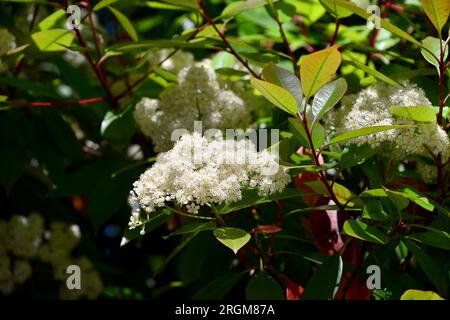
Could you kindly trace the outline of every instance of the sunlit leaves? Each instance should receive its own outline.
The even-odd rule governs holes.
[[[369,135],[375,133],[380,132],[406,127],[406,125],[381,125],[379,126],[366,127],[362,128],[353,130],[342,134],[335,137],[329,141],[329,145],[346,141],[362,136]]]
[[[386,234],[379,230],[364,223],[365,222],[354,220],[346,220],[343,227],[343,232],[348,235],[359,239],[374,243],[381,244],[387,244],[389,240],[388,236]]]
[[[389,109],[392,114],[398,117],[404,118],[418,122],[433,123],[436,121],[436,116],[435,112],[433,108],[429,106],[411,106],[407,107],[401,106],[391,106]]]
[[[64,29],[50,29],[46,30],[43,30],[32,34],[31,37],[38,48],[42,51],[53,52],[66,50],[66,47],[71,45],[74,38],[74,36],[71,32]]]
[[[298,111],[301,112],[303,111],[303,103],[302,105],[303,97],[303,93],[300,82],[298,78],[295,74],[277,66],[270,62],[263,70],[262,72],[264,79],[274,84],[282,87],[291,93],[292,97],[293,95],[296,100],[299,108]]]
[[[273,104],[283,110],[292,115],[297,115],[297,102],[290,92],[285,89],[281,87],[265,81],[254,78],[252,78],[251,83],[263,96]]]
[[[334,1],[330,0],[319,0],[321,4],[325,7],[327,11],[331,13],[334,17],[339,18],[344,18],[349,16],[353,14],[353,12],[337,5]]]
[[[441,50],[445,44],[445,42],[444,41],[437,38],[432,37],[428,37],[423,40],[422,41],[423,49],[422,47],[421,52],[424,58],[431,64],[437,67],[439,67],[439,62],[441,58]],[[448,55],[448,45],[445,49],[443,62],[447,59]]]
[[[214,235],[216,239],[229,248],[236,254],[240,248],[241,248],[250,240],[251,236],[247,232],[243,230],[238,228],[226,227],[222,227],[214,230]]]
[[[330,81],[336,72],[341,62],[341,56],[337,45],[331,47],[308,55],[301,60],[300,67],[300,73],[302,86],[304,94],[307,98],[307,99],[311,97],[324,85]]]
[[[338,103],[347,90],[347,84],[346,79],[340,78],[336,80],[327,84],[320,89],[316,94],[313,101],[312,108],[312,112],[314,116],[314,122],[319,119],[332,108]]]
[[[421,0],[422,6],[424,10],[428,17],[436,28],[440,35],[443,27],[446,23],[448,19],[450,12],[450,1],[446,0]]]
[[[232,2],[224,8],[223,12],[222,10],[221,18],[229,18],[237,15],[243,11],[245,10],[254,8],[262,6],[267,4],[267,0],[247,0],[245,1],[236,1]]]
[[[66,14],[67,13],[63,10],[61,9],[56,11],[44,19],[40,22],[39,21],[38,27],[42,30],[47,30],[55,26]]]

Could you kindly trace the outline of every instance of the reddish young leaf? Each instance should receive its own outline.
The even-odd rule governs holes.
[[[295,282],[288,279],[287,283],[286,292],[286,299],[289,300],[300,300],[304,290],[304,288],[300,285]]]
[[[279,232],[283,230],[278,226],[272,225],[265,225],[254,228],[252,231],[256,234],[257,233],[262,233],[271,234]]]

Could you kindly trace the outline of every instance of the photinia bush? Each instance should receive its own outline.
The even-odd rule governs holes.
[[[54,299],[152,299],[178,297],[193,299],[306,300],[438,300],[450,297],[450,123],[449,0],[376,1],[342,0],[267,0],[59,1],[7,0],[0,4],[0,296]],[[77,285],[75,272],[89,276]]]

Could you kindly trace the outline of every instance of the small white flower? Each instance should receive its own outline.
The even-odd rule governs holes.
[[[178,75],[179,83],[165,89],[161,94],[159,100],[144,98],[137,104],[134,113],[135,120],[142,133],[152,139],[156,152],[168,151],[173,145],[171,137],[175,129],[185,129],[191,132],[194,130],[194,121],[201,120],[203,129],[217,129],[223,131],[228,128],[247,128],[251,120],[251,105],[248,93],[241,87],[217,80],[215,74],[208,61],[206,61],[182,70]]]
[[[278,192],[284,189],[290,180],[289,175],[280,167],[272,175],[266,174],[267,167],[277,163],[276,155],[265,150],[258,153],[252,141],[246,140],[240,140],[208,139],[197,133],[183,135],[170,151],[159,154],[155,163],[151,168],[144,172],[134,184],[128,201],[133,209],[129,224],[130,230],[145,223],[145,219],[141,218],[134,209],[139,207],[148,213],[166,205],[184,207],[189,213],[196,214],[203,205],[226,204],[237,201],[242,199],[242,191],[252,188],[256,189],[260,195],[266,195]],[[197,159],[194,154],[200,155]]]
[[[427,98],[424,91],[415,85],[405,81],[402,87],[388,86],[383,84],[379,84],[343,98],[341,107],[328,114],[327,118],[328,125],[339,134],[361,128],[382,125],[412,125],[407,127],[380,132],[355,138],[346,142],[347,145],[352,144],[362,145],[366,143],[374,149],[379,148],[381,153],[399,160],[405,160],[414,155],[430,156],[429,151],[436,155],[440,154],[445,162],[450,156],[450,143],[448,135],[437,123],[415,123],[408,119],[393,116],[389,110],[390,106],[428,106],[432,108],[431,102]]]

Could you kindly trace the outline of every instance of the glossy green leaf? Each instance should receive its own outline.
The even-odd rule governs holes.
[[[243,230],[238,228],[226,227],[216,228],[213,233],[217,240],[219,241],[227,247],[231,249],[237,255],[238,250],[247,244],[251,237],[247,232]]]
[[[250,280],[247,286],[246,291],[246,298],[249,300],[284,300],[284,295],[283,291],[281,287],[274,278],[263,271],[258,271]]]
[[[296,100],[299,108],[298,111],[302,113],[302,102],[304,98],[303,93],[301,86],[300,81],[295,74],[285,69],[279,67],[275,65],[271,62],[264,68],[262,72],[264,79],[289,91]]]
[[[392,114],[396,116],[419,122],[433,123],[436,122],[436,115],[434,109],[430,106],[411,106],[407,107],[401,106],[391,106],[389,109]]]
[[[405,236],[405,237],[430,246],[447,250],[450,250],[450,236],[447,232],[439,230],[432,228],[426,228],[430,231],[420,233],[416,233]]]
[[[318,120],[339,102],[347,90],[347,84],[346,79],[340,78],[325,85],[315,94],[312,106],[312,112],[314,116],[314,122]]]
[[[340,203],[349,207],[362,207],[363,203],[362,203],[361,199],[350,190],[344,186],[336,182],[329,181],[328,183],[332,188],[333,192]],[[306,183],[313,191],[320,195],[329,196],[329,192],[327,188],[322,181],[311,181]]]
[[[338,18],[344,18],[349,16],[353,14],[353,12],[337,5],[337,4],[330,0],[319,0],[323,7],[335,17]]]
[[[340,255],[336,253],[323,262],[315,272],[307,284],[302,295],[302,300],[333,300],[339,288],[339,283],[340,285],[343,269],[343,263],[342,259]]]
[[[387,244],[389,241],[389,237],[385,233],[360,221],[354,220],[346,220],[343,227],[343,232],[348,235],[359,239],[374,243],[381,244]]]
[[[74,36],[71,32],[64,29],[49,29],[47,30],[43,30],[32,34],[31,37],[39,50],[49,52],[63,51],[66,50],[66,47],[71,45],[72,41],[74,40]]]
[[[404,125],[382,125],[380,126],[375,126],[362,128],[353,130],[337,136],[330,140],[329,145],[330,145],[346,141],[353,139],[357,137],[373,134],[379,132],[396,129],[404,127],[407,127]]]
[[[40,30],[47,30],[55,26],[56,24],[62,20],[62,18],[66,16],[66,12],[61,9],[54,12],[41,21],[39,22],[38,26]]]
[[[229,18],[237,15],[246,10],[263,6],[267,4],[267,0],[248,0],[244,1],[236,1],[232,2],[225,7],[220,16],[222,18]]]
[[[380,202],[380,201],[373,199],[369,199],[365,204],[362,217],[376,221],[385,221],[389,217],[388,213],[386,213]]]
[[[422,47],[421,52],[424,58],[431,64],[437,67],[439,66],[439,61],[441,57],[441,46],[443,46],[445,42],[442,40],[437,39],[439,38],[430,37],[430,36],[421,41],[424,48],[429,49],[425,51]],[[448,47],[447,45],[444,55],[444,61],[447,59],[448,55]]]
[[[281,109],[286,112],[292,115],[296,115],[298,107],[296,100],[289,91],[281,87],[266,81],[260,80],[255,78],[251,78],[251,83],[263,96],[273,104]]]
[[[304,94],[308,98],[312,97],[320,88],[330,81],[336,72],[341,62],[341,55],[336,45],[329,48],[318,51],[308,55],[303,58],[300,63],[300,70],[301,82]]]
[[[421,3],[424,10],[428,17],[436,28],[440,35],[442,29],[446,23],[450,14],[450,2],[447,0],[421,0]]]
[[[119,22],[123,28],[131,38],[134,41],[138,41],[138,36],[132,24],[126,16],[118,10],[110,6],[108,6],[109,10],[112,12]]]
[[[309,147],[309,141],[307,135],[303,126],[298,118],[288,118],[289,126],[296,139],[304,146]],[[325,131],[323,127],[320,123],[315,123],[312,134],[311,138],[315,148],[320,148],[323,144],[325,140]]]

